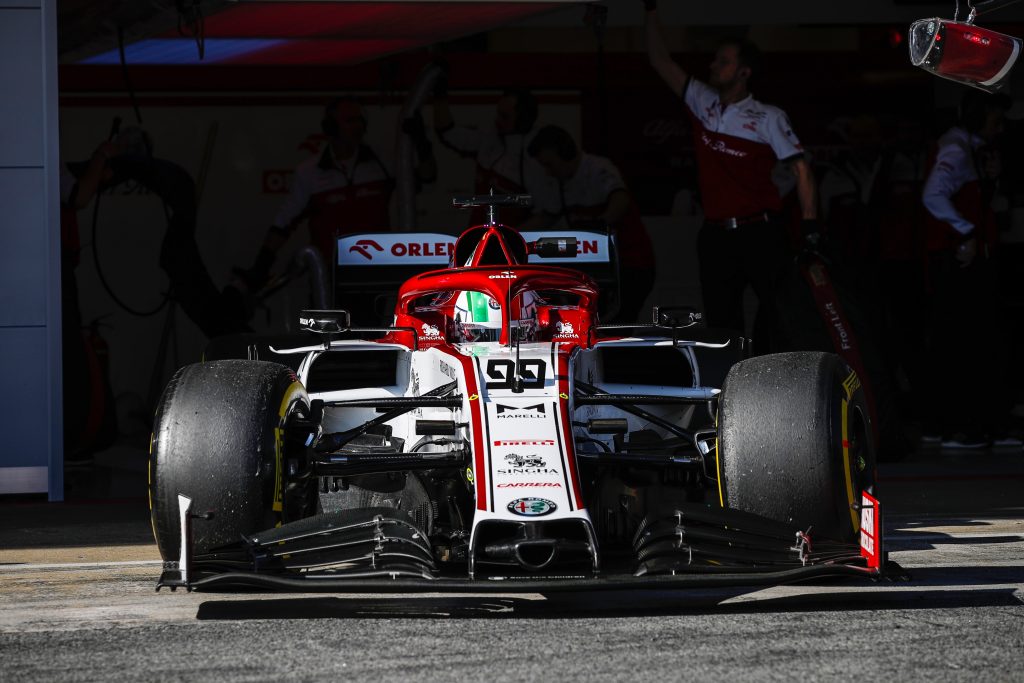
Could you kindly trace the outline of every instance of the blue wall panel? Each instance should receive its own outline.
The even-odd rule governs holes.
[[[4,477],[4,468],[36,468],[47,473],[49,500],[63,499],[63,477],[60,330],[60,300],[56,0],[0,0],[0,413],[7,428],[0,444],[0,477]],[[4,492],[16,493],[23,484],[10,478]],[[38,483],[34,484],[24,492],[38,491]]]
[[[46,290],[49,280],[47,263],[48,225],[46,213],[40,209],[45,198],[43,168],[21,169],[7,169],[0,167],[0,204],[3,208],[0,226],[0,328],[15,326],[41,326],[46,324]]]
[[[48,383],[47,357],[43,352],[47,347],[47,329],[42,327],[30,328],[0,328],[0,355],[3,370],[0,374],[0,412],[6,425],[4,438],[0,440],[0,477],[4,476],[2,467],[47,466],[50,432],[50,387]]]
[[[0,167],[43,166],[45,123],[43,114],[46,85],[43,67],[44,47],[42,43],[42,12],[37,9],[0,8],[0,81]]]

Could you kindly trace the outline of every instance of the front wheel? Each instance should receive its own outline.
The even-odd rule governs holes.
[[[858,377],[836,354],[797,352],[756,357],[736,364],[726,376],[719,404],[717,474],[719,504],[804,528],[811,527],[819,536],[851,542],[859,531],[859,516],[855,507],[863,490],[871,491],[874,483],[875,458],[870,421],[864,395]]]
[[[223,360],[190,365],[178,370],[165,389],[156,414],[149,465],[151,519],[156,540],[164,561],[178,559],[180,548],[178,494],[191,497],[193,513],[213,512],[213,518],[193,524],[193,552],[200,554],[238,543],[242,534],[249,534],[273,527],[282,514],[284,433],[286,422],[299,414],[309,415],[308,395],[291,370],[275,363],[240,360]]]

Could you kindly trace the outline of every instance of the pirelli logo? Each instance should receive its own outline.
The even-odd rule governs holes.
[[[854,393],[861,387],[861,383],[855,372],[851,371],[850,375],[843,381],[843,386],[846,392],[847,400],[851,400]]]

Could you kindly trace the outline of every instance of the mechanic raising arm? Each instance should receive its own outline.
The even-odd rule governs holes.
[[[750,41],[730,39],[721,43],[711,64],[708,84],[693,78],[672,59],[662,37],[654,0],[644,0],[646,11],[645,32],[650,63],[674,93],[684,100],[693,131],[705,220],[698,237],[698,254],[707,325],[744,331],[742,298],[745,286],[751,283],[759,301],[759,329],[773,330],[773,301],[773,280],[777,269],[785,262],[787,247],[783,227],[775,214],[782,208],[778,191],[770,174],[777,160],[787,161],[795,175],[805,237],[816,242],[818,233],[815,185],[812,170],[784,111],[753,99],[747,84],[760,67],[760,52]],[[758,340],[762,351],[766,350],[765,340]]]

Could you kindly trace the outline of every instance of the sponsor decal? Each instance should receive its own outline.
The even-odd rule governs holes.
[[[546,459],[536,455],[528,455],[524,456],[515,453],[511,453],[505,456],[505,460],[509,463],[510,467],[496,470],[498,474],[507,475],[531,474],[550,475],[556,475],[560,474],[559,470],[547,467]]]
[[[511,389],[513,377],[515,376],[515,361],[508,359],[490,359],[487,364],[486,375],[491,380],[485,383],[488,390]],[[520,363],[520,373],[523,380],[522,387],[528,389],[543,389],[546,371],[545,361],[538,359],[522,359]]]
[[[505,455],[505,460],[515,467],[546,467],[546,461],[541,457],[537,455],[521,455],[513,453]]]
[[[488,276],[489,279],[496,279],[494,280],[507,279],[512,280],[518,277],[514,271],[501,271],[500,273]]]
[[[556,333],[555,337],[558,338],[579,339],[579,335],[575,332],[573,324],[569,322],[558,321],[555,326],[556,328]]]
[[[421,326],[422,336],[426,339],[439,339],[441,335],[437,327],[437,326],[424,323]]]
[[[496,404],[497,408],[497,419],[518,418],[524,418],[533,419],[545,417],[545,408],[544,404],[539,404],[532,406],[517,407],[500,404]]]
[[[448,257],[454,252],[454,243],[439,242],[397,242],[391,246],[391,254],[396,257]]]
[[[842,318],[836,309],[835,303],[830,301],[825,303],[825,308],[828,314],[828,323],[832,325],[836,330],[841,347],[844,351],[851,349],[849,335]]]
[[[454,380],[458,380],[456,369],[451,365],[442,360],[438,362],[439,364],[440,373],[450,379]]]
[[[587,231],[571,230],[558,230],[558,236],[575,237],[577,241],[577,255],[572,257],[554,257],[542,258],[535,254],[529,255],[529,263],[606,263],[610,260],[609,247],[609,239],[607,235]],[[533,241],[539,238],[552,236],[550,231],[525,231],[520,234],[528,241]]]
[[[557,505],[553,502],[546,499],[533,497],[515,499],[510,502],[507,507],[510,512],[517,515],[534,517],[547,515],[552,513],[557,509]]]
[[[510,482],[506,483],[498,483],[495,488],[561,488],[562,484],[559,482]]]
[[[448,235],[419,233],[421,234],[391,234],[351,235],[340,237],[338,241],[338,265],[394,265],[419,264],[446,265],[454,251],[454,240]]]
[[[496,440],[492,443],[497,447],[506,446],[555,446],[555,440],[551,439],[536,439],[534,440]]]
[[[865,491],[862,496],[860,537],[861,555],[866,558],[868,567],[880,569],[882,557],[880,545],[880,530],[878,510],[878,501]]]
[[[368,260],[372,260],[373,258],[372,252],[368,250],[373,249],[377,252],[382,252],[383,248],[376,241],[369,239],[360,239],[348,249],[350,253],[354,252],[359,254]]]
[[[420,389],[419,374],[414,368],[411,372],[411,388],[413,396],[420,396]],[[412,412],[415,417],[422,417],[423,413],[423,408],[415,408]]]
[[[702,132],[701,135],[702,142],[711,149],[717,152],[736,157],[741,158],[748,156],[746,152],[729,148],[723,140],[714,140],[709,137],[706,132]]]

